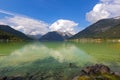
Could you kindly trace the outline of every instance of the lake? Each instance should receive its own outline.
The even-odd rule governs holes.
[[[2,43],[1,41],[0,46],[0,75],[3,76],[23,75],[30,74],[37,74],[39,73],[47,75],[51,75],[62,78],[62,80],[65,80],[70,78],[74,76],[80,72],[80,68],[81,69],[86,66],[96,64],[104,64],[108,66],[114,71],[120,71],[120,43],[114,42],[104,42],[100,43],[90,42],[35,42],[29,43],[31,42],[25,43],[26,42],[14,43],[10,42]],[[56,79],[52,77],[47,80],[54,80]]]

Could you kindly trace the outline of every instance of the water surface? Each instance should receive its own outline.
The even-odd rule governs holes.
[[[82,68],[86,66],[98,63],[101,63],[109,66],[114,71],[120,71],[120,43],[112,43],[108,42],[98,43],[94,43],[86,42],[88,43],[74,42],[45,42],[39,43],[41,42],[26,43],[22,43],[0,43],[0,75],[10,75],[8,76],[16,75],[24,75],[27,73],[32,73],[43,72],[49,74],[53,74],[53,75],[58,73],[58,74],[62,75],[63,78],[66,78],[77,74],[80,70]],[[72,66],[69,65],[72,64]]]

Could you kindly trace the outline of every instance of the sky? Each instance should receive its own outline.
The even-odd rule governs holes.
[[[26,34],[33,35],[41,34],[41,35],[45,34],[50,31],[57,31],[64,32],[68,32],[72,34],[75,34],[85,28],[92,24],[101,19],[114,17],[119,16],[120,16],[120,12],[118,12],[118,10],[120,11],[120,0],[0,0],[0,24],[10,25],[13,28],[22,32]]]

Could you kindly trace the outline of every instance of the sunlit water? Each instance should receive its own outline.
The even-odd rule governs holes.
[[[26,73],[30,73],[45,72],[51,74],[56,74],[58,73],[65,77],[68,77],[72,75],[72,76],[79,72],[80,70],[81,69],[86,66],[98,63],[99,64],[101,63],[107,65],[114,71],[120,71],[120,43],[111,43],[107,42],[101,43],[90,43],[66,42],[51,42],[47,43],[43,42],[43,43],[38,42],[34,42],[32,43],[0,43],[0,75],[25,75]],[[72,63],[72,67],[71,68],[70,63]]]

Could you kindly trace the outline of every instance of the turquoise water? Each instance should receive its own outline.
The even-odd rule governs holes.
[[[88,42],[84,43],[78,42],[44,42],[42,43],[38,42],[28,43],[24,43],[20,42],[22,43],[0,43],[0,75],[24,75],[27,73],[31,73],[44,72],[50,74],[54,74],[58,73],[62,75],[64,78],[68,77],[72,75],[72,76],[76,74],[80,71],[80,69],[88,65],[96,64],[97,63],[101,63],[109,66],[114,71],[120,71],[120,43],[112,43],[108,42],[98,43],[92,43]],[[70,63],[72,63],[72,67],[71,68]]]

